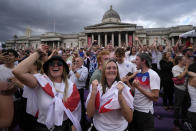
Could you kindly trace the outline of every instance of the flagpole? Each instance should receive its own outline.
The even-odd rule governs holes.
[[[54,23],[53,27],[54,25],[54,32],[56,32],[56,28],[55,19],[55,15],[54,18],[53,25]]]

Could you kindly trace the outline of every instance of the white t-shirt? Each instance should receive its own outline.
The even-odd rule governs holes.
[[[50,106],[53,102],[53,97],[52,97],[47,94],[46,93],[41,87],[38,87],[37,90],[37,102],[39,103],[37,103],[39,111],[38,117],[37,121],[40,123],[44,124],[46,123],[46,119],[48,111],[48,110]],[[55,83],[55,87],[59,90],[63,92],[64,90],[65,89],[60,87],[61,85],[61,83]],[[61,99],[63,98],[63,94],[61,93],[57,93],[57,97],[60,97]]]
[[[139,80],[140,82],[140,86],[148,92],[152,92],[151,91],[156,89],[160,90],[160,78],[156,72],[151,69],[149,69],[148,72],[144,73],[144,74],[140,72],[137,74],[135,79]],[[154,111],[153,106],[153,101],[151,100],[143,94],[137,89],[135,89],[134,104],[134,109],[142,112],[149,113],[149,110],[153,115]]]
[[[191,100],[191,105],[188,110],[188,111],[192,112],[196,112],[196,88],[188,84],[188,90]]]
[[[12,69],[8,68],[3,64],[4,65],[0,65],[0,80],[5,81],[6,81],[10,78],[14,77],[13,72],[12,74]],[[13,100],[16,101],[17,99],[13,94]]]
[[[178,76],[183,72],[184,72],[185,68],[183,67],[181,67],[177,65],[172,68],[173,77],[177,77]],[[180,89],[181,90],[185,91],[186,87],[185,86],[185,81],[184,84],[180,85],[178,85],[174,84],[176,88]]]
[[[160,61],[162,58],[162,54],[159,50],[157,53],[157,68],[160,69]]]
[[[128,123],[123,116],[120,110],[116,110],[112,111],[104,113],[97,113],[97,111],[93,117],[93,122],[95,126],[95,128],[99,131],[111,131],[109,130],[116,131],[122,131],[126,129],[128,125]]]
[[[7,81],[9,78],[14,77],[12,73],[12,69],[8,68],[3,64],[4,65],[0,65],[0,80]]]
[[[152,63],[156,63],[157,65],[158,57],[157,56],[158,52],[154,50],[152,50],[151,54],[152,52]]]
[[[130,55],[129,57],[129,54],[126,58],[127,61],[131,62],[136,59],[136,55],[137,57],[136,53],[135,55]]]
[[[129,54],[130,54],[130,50],[125,52],[125,57],[128,58]]]
[[[117,63],[119,71],[120,77],[121,78],[125,77],[129,72],[133,73],[136,72],[136,66],[132,63],[128,61],[124,60],[125,61],[121,64]]]

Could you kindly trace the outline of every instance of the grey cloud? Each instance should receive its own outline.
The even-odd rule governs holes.
[[[134,20],[137,19],[150,20],[155,22],[160,26],[164,26],[169,24],[167,23],[170,23],[176,25],[179,23],[173,23],[175,18],[180,17],[184,15],[187,15],[192,12],[196,10],[194,7],[196,3],[196,1],[192,0],[186,0],[188,1],[180,0],[171,0],[173,1],[167,0],[155,0],[137,1],[131,1],[127,0],[119,5],[119,8],[123,8],[125,10],[121,10],[120,13],[122,14],[121,16],[126,19]]]
[[[194,0],[156,0],[111,0],[113,1],[104,0],[47,0],[0,0],[0,41],[5,40],[12,39],[14,35],[23,35],[27,27],[30,27],[32,30],[34,35],[38,35],[45,32],[39,32],[38,28],[39,29],[46,32],[53,31],[53,23],[55,18],[56,28],[56,32],[67,33],[77,33],[83,31],[84,26],[100,23],[104,12],[108,10],[110,5],[113,5],[113,9],[117,11],[121,17],[122,22],[124,20],[134,21],[138,20],[147,21],[153,21],[158,26],[163,27],[169,25],[176,25],[179,23],[174,23],[175,19],[196,11],[194,6],[196,5],[196,1]]]

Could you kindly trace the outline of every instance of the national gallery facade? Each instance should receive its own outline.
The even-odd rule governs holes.
[[[130,45],[135,43],[134,39],[136,35],[140,40],[142,44],[148,44],[152,43],[155,38],[158,38],[158,43],[163,44],[165,44],[163,40],[160,38],[166,38],[170,40],[173,46],[175,44],[178,39],[179,35],[188,31],[196,29],[196,27],[195,27],[191,25],[182,25],[173,27],[163,28],[143,28],[143,26],[138,26],[137,24],[125,23],[121,22],[121,20],[120,16],[111,6],[109,10],[104,13],[101,23],[84,27],[84,31],[77,34],[65,34],[54,32],[48,32],[44,34],[42,34],[38,36],[31,36],[31,31],[29,28],[26,32],[25,36],[19,36],[14,38],[14,39],[6,41],[6,45],[9,47],[17,47],[19,48],[23,46],[21,45],[28,47],[33,47],[38,48],[39,44],[44,43],[52,47],[61,47],[68,48],[79,47],[77,48],[85,47],[89,45],[95,40],[97,40],[99,45],[101,46],[105,46],[109,43],[111,43],[115,46]],[[191,43],[196,43],[196,38],[189,38]],[[185,42],[185,39],[183,39],[183,42]]]

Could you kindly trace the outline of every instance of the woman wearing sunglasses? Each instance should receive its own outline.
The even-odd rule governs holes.
[[[29,71],[34,63],[44,54],[46,54],[47,49],[45,45],[42,45],[38,50],[23,61],[13,70],[13,74],[25,85],[30,88],[36,89],[37,97],[35,101],[37,105],[37,109],[31,108],[34,109],[35,114],[38,118],[37,117],[36,131],[47,131],[51,130],[55,131],[72,130],[81,130],[80,123],[79,125],[81,108],[80,105],[80,97],[76,86],[67,78],[67,74],[69,73],[69,69],[67,65],[64,61],[60,56],[52,56],[49,60],[45,62],[43,66],[44,74],[30,74]]]
[[[86,104],[87,108],[87,114],[89,117],[93,117],[93,125],[94,125],[92,129],[94,131],[98,130],[99,131],[122,131],[127,130],[128,122],[132,122],[133,108],[133,98],[129,90],[129,87],[121,81],[120,80],[119,72],[117,64],[114,60],[109,60],[104,64],[102,72],[101,84],[99,84],[97,80],[94,80],[91,85],[89,94],[87,98]]]

